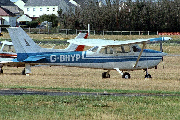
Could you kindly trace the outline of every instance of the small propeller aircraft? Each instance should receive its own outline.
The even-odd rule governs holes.
[[[161,61],[163,56],[167,55],[166,53],[149,49],[145,49],[146,44],[149,42],[154,42],[170,40],[172,39],[169,37],[152,38],[146,39],[142,39],[122,41],[113,40],[95,39],[85,39],[83,38],[67,40],[73,45],[79,45],[82,49],[85,46],[95,46],[86,51],[76,51],[72,49],[67,48],[62,50],[56,49],[52,49],[42,48],[35,43],[23,30],[22,28],[18,27],[12,27],[8,29],[9,33],[15,48],[17,55],[17,61],[21,62],[25,64],[25,74],[29,75],[31,72],[31,66],[38,64],[54,66],[58,66],[59,65],[63,66],[78,67],[88,68],[103,69],[108,71],[103,73],[102,74],[102,78],[110,78],[110,71],[115,70],[119,72],[122,76],[122,78],[129,79],[131,75],[127,72],[122,71],[145,70],[146,72],[145,78],[151,78],[151,74],[148,74],[148,70],[157,66]],[[138,45],[135,45],[140,43],[143,45],[141,49]]]
[[[13,43],[5,40],[6,41],[1,41],[0,44],[1,47],[0,52],[0,73],[3,73],[3,69],[1,68],[5,65],[3,64],[6,64],[14,61],[11,61],[16,58],[17,58],[17,54],[15,52],[13,45]]]
[[[25,67],[25,63],[24,62],[20,62],[15,58],[17,58],[17,54],[16,53],[12,42],[6,41],[1,41],[0,43],[1,47],[0,52],[0,73],[3,73],[3,66],[14,67]],[[72,44],[69,45],[67,49],[71,51],[83,51],[85,46],[83,45],[76,45],[72,43]],[[77,39],[81,39],[79,38],[87,39],[88,35],[87,33],[81,33],[81,32],[74,38]],[[23,76],[25,74],[25,70],[23,70],[22,72]]]

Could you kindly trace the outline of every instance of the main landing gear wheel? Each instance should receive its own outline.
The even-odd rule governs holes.
[[[130,79],[130,74],[126,72],[124,74],[123,72],[122,78],[129,79]]]
[[[110,78],[110,74],[106,73],[108,72],[103,72],[105,73],[102,73],[102,78]]]
[[[150,74],[146,74],[145,77],[146,78],[152,78]]]
[[[4,69],[0,68],[0,74],[3,74],[3,70]]]
[[[22,75],[25,75],[25,67],[22,71]]]
[[[146,72],[145,78],[152,78],[150,74],[148,74],[148,69],[145,70]]]

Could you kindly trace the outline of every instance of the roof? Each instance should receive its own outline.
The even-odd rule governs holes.
[[[13,13],[8,10],[4,8],[0,7],[0,16],[15,16]]]
[[[28,0],[25,4],[26,8],[28,6],[35,6],[33,7],[42,6],[58,6],[58,9],[62,9],[64,11],[62,12],[67,12],[70,8],[71,7],[75,6],[73,4],[68,1],[70,0]]]
[[[62,3],[66,1],[64,0],[28,0],[25,5],[26,6],[57,6]]]
[[[15,6],[14,3],[9,0],[0,0],[0,6]]]
[[[24,21],[30,21],[28,22],[32,21],[32,19],[26,15],[23,15],[17,19],[17,22]]]

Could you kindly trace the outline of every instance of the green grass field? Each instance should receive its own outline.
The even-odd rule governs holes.
[[[76,120],[74,119],[81,120],[89,119],[102,120],[113,120],[138,119],[136,120],[147,119],[145,120],[151,119],[155,120],[158,119],[165,120],[169,119],[172,120],[176,120],[180,119],[180,114],[179,110],[180,106],[180,97],[129,97],[99,96],[66,96],[62,97],[54,96],[38,96],[24,95],[22,96],[0,96],[0,119],[12,119],[17,120],[22,119],[27,120],[32,119],[36,119],[40,120],[49,119]]]
[[[131,79],[128,80],[122,79],[120,75],[115,71],[111,71],[111,79],[102,79],[101,75],[104,70],[81,68],[70,68],[61,66],[47,67],[49,66],[37,67],[33,67],[31,76],[22,76],[21,72],[23,68],[8,67],[4,67],[4,74],[0,76],[0,89],[21,89],[47,91],[67,91],[90,92],[103,92],[134,93],[139,93],[168,94],[174,96],[156,96],[136,97],[100,96],[51,96],[33,95],[11,96],[0,96],[0,119],[28,120],[31,119],[47,120],[51,119],[74,120],[74,119],[81,120],[89,119],[100,120],[121,120],[134,119],[139,120],[143,119],[148,120],[148,119],[159,120],[166,119],[176,120],[180,120],[180,74],[180,57],[165,56],[163,62],[160,63],[157,70],[153,69],[149,70],[149,72],[153,78],[145,81],[143,71],[130,71]],[[145,38],[160,37],[158,36],[146,36],[90,36],[90,38],[101,38],[121,40],[130,39]],[[179,44],[173,43],[164,43],[164,52],[171,54],[179,54],[180,48]],[[52,35],[29,35],[34,39],[42,41],[44,37],[54,36]],[[159,44],[147,45],[148,48],[159,50]],[[75,35],[69,36],[63,35],[57,36],[54,37],[70,38],[74,38]],[[41,44],[42,47],[48,47],[52,48],[55,44]],[[56,45],[56,48],[64,48],[68,45]],[[179,36],[172,36],[176,42],[180,39]],[[4,35],[2,39],[8,39],[9,35]]]

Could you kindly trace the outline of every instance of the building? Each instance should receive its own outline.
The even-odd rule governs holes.
[[[32,21],[32,20],[29,16],[25,15],[23,15],[17,19],[18,26],[19,25],[27,25],[27,23]]]
[[[61,10],[61,8],[63,13],[67,12],[71,10],[71,7],[69,7],[74,5],[70,3],[69,0],[28,0],[25,5],[24,8],[24,14],[26,14],[30,16],[31,17],[40,17],[41,15],[48,14],[46,15],[55,14],[57,16],[58,16],[58,12],[57,11]]]
[[[9,0],[0,0],[0,5],[1,7],[6,9],[9,10],[9,11],[17,16],[20,16],[20,14],[23,14],[23,11],[17,6],[12,2]]]
[[[16,18],[17,18],[15,14],[14,14],[8,10],[4,8],[0,7],[0,11],[1,25],[4,25],[14,27],[16,26]]]

